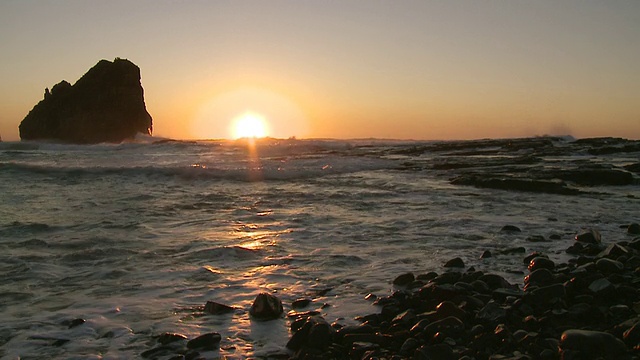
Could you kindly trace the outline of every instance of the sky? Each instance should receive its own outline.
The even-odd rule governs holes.
[[[231,122],[246,113],[257,114],[266,121],[269,136],[284,138],[371,138],[427,140],[497,138],[548,135],[570,135],[577,137],[611,136],[640,139],[640,1],[545,0],[527,1],[430,1],[383,1],[281,0],[265,1],[109,0],[4,0],[0,1],[0,134],[5,140],[19,140],[18,125],[49,88],[63,79],[73,83],[101,59],[127,58],[140,67],[147,109],[154,119],[154,136],[182,139],[232,138]]]

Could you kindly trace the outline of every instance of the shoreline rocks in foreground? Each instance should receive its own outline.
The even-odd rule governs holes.
[[[320,316],[301,316],[291,324],[292,336],[287,346],[293,353],[292,359],[435,359],[439,360],[470,359],[640,359],[640,238],[603,245],[596,230],[588,230],[576,235],[576,241],[566,252],[576,256],[566,264],[556,264],[544,254],[534,253],[523,258],[530,273],[524,278],[523,289],[500,276],[470,269],[440,273],[402,274],[394,280],[397,290],[393,294],[376,300],[381,312],[359,317],[362,323],[357,326],[343,326],[338,323],[329,324]]]
[[[106,142],[117,143],[134,138],[138,133],[152,135],[152,119],[145,106],[143,89],[140,82],[140,68],[129,60],[117,58],[112,62],[102,59],[73,85],[64,80],[49,89],[45,90],[44,99],[34,106],[19,126],[21,140],[42,140],[81,144],[89,144]]]

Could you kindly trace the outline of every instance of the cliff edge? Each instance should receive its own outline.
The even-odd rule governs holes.
[[[139,133],[152,135],[152,117],[146,110],[143,91],[140,81],[140,68],[129,60],[117,58],[112,62],[102,59],[73,85],[64,80],[54,86],[51,90],[45,89],[44,98],[28,113],[19,126],[21,140],[47,140],[81,144],[108,142],[117,143],[133,138]]]

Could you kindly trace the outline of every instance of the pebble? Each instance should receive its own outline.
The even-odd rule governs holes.
[[[187,342],[187,347],[190,349],[194,349],[213,350],[218,347],[221,340],[221,334],[214,332],[210,333],[207,333],[199,336]]]
[[[444,266],[446,268],[463,268],[466,266],[465,265],[462,259],[458,257],[455,258],[450,260],[445,263]]]

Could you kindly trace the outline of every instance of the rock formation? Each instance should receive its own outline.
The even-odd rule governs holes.
[[[140,81],[140,68],[128,60],[117,58],[112,62],[102,59],[73,85],[64,80],[52,87],[51,91],[45,89],[44,98],[32,109],[19,126],[21,140],[48,140],[82,144],[109,142],[117,143],[133,138],[139,133],[151,135],[152,129],[152,119],[145,106],[143,91]]]

